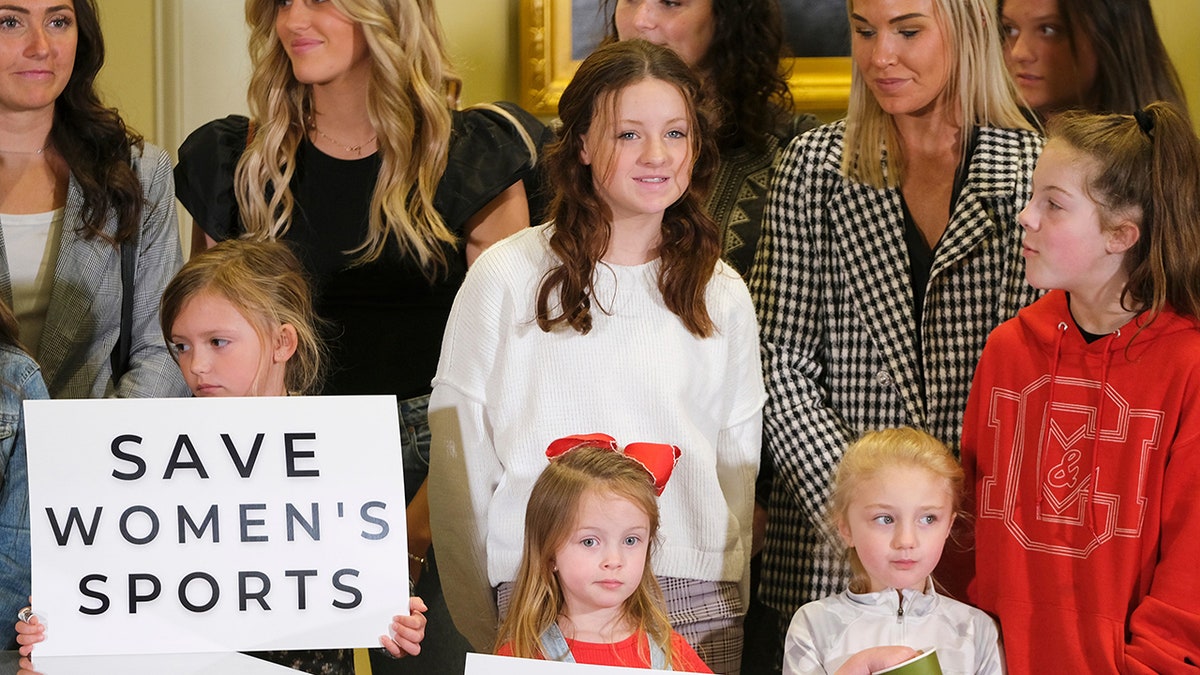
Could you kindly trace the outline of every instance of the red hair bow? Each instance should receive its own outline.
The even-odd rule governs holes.
[[[595,447],[611,450],[630,458],[643,467],[652,478],[656,494],[661,495],[682,451],[676,446],[670,444],[641,442],[629,444],[622,450],[614,438],[604,433],[570,435],[551,442],[546,452],[547,457],[552,460],[580,447]]]

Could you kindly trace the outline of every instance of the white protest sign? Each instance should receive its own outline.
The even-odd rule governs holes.
[[[37,655],[125,654],[376,646],[394,614],[408,613],[407,544],[397,408],[391,396],[26,401],[34,609],[47,625],[47,639],[37,647]]]
[[[578,673],[590,675],[630,675],[634,673],[645,673],[646,669],[568,663],[480,654],[476,653],[468,653],[464,675],[548,675]]]
[[[296,675],[296,670],[244,654],[209,652],[211,653],[112,655],[36,657],[34,666],[40,675],[92,675],[107,673],[119,673],[123,675],[206,675]],[[0,672],[15,673],[17,664],[14,659],[12,670]]]

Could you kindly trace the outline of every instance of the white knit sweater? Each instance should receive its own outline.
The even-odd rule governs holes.
[[[600,265],[596,272],[591,331],[586,336],[568,329],[545,333],[534,321],[537,286],[555,259],[547,246],[552,224],[517,233],[492,247],[473,264],[455,301],[444,339],[429,412],[433,442],[429,488],[433,533],[443,587],[456,625],[477,648],[490,648],[496,630],[493,586],[515,578],[522,550],[525,506],[534,481],[548,463],[544,453],[550,441],[570,434],[605,432],[623,445],[638,441],[673,443],[683,454],[661,499],[660,545],[652,564],[659,576],[746,583],[755,481],[758,469],[764,392],[755,312],[741,277],[720,262],[706,290],[706,303],[717,330],[712,338],[696,338],[665,305],[657,286],[658,260],[638,266]]]

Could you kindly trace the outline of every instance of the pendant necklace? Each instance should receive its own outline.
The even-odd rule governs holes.
[[[310,128],[320,136],[341,149],[348,153],[353,153],[362,157],[362,149],[377,140],[377,134],[362,143],[355,145],[348,145],[332,137],[320,130],[315,121],[315,117],[310,116],[308,120]]]

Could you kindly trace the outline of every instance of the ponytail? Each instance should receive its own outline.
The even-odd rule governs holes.
[[[1168,303],[1181,315],[1200,318],[1200,144],[1183,110],[1173,103],[1155,102],[1131,115],[1100,115],[1077,112],[1064,113],[1051,122],[1048,135],[1062,140],[1089,156],[1098,168],[1087,185],[1088,194],[1101,208],[1102,225],[1108,226],[1118,219],[1134,220],[1141,234],[1136,245],[1125,255],[1129,276],[1122,298],[1122,305],[1130,310],[1147,311],[1151,321]]]

